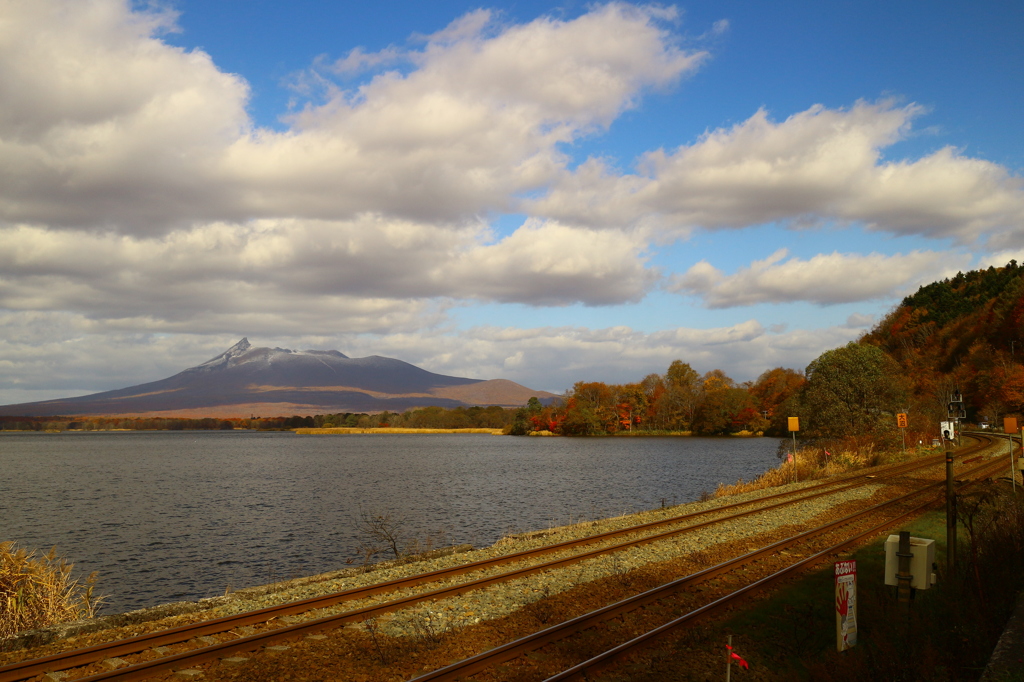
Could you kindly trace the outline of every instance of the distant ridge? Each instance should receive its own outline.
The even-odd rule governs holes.
[[[336,350],[294,350],[252,346],[245,337],[229,349],[210,360],[165,379],[121,389],[72,398],[0,406],[0,416],[56,416],[117,415],[195,417],[201,416],[238,417],[323,413],[401,411],[414,407],[439,406],[448,408],[476,405],[522,406],[532,395],[546,401],[558,397],[551,393],[532,390],[508,380],[480,380],[436,374],[400,360],[378,356],[351,358]]]

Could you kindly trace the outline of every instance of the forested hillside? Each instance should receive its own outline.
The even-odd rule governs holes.
[[[1005,267],[960,273],[956,277],[926,285],[907,298],[861,341],[882,349],[899,363],[916,409],[934,421],[945,415],[945,403],[952,388],[959,388],[963,393],[969,420],[978,421],[983,417],[998,423],[1004,415],[1019,413],[1024,407],[1024,300],[1024,267],[1011,260]]]

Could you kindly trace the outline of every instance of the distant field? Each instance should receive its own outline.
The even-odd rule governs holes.
[[[388,427],[378,428],[359,428],[338,427],[334,428],[298,428],[292,430],[298,434],[314,435],[377,434],[479,434],[502,435],[502,429],[484,428],[446,429],[412,428],[392,428]]]

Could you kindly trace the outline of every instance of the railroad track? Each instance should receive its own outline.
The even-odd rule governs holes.
[[[816,548],[806,556],[717,599],[707,603],[552,676],[547,677],[544,682],[594,679],[593,675],[609,667],[671,632],[691,625],[696,621],[767,588],[785,578],[827,559],[856,544],[920,514],[937,502],[928,494],[941,490],[945,482],[936,482],[923,488],[881,503],[663,585],[434,671],[414,678],[409,682],[453,682],[514,659],[622,615],[680,594],[694,585],[733,571],[889,509],[917,500],[896,515],[847,535],[823,548]],[[959,484],[958,490],[973,484],[976,480],[1000,473],[1005,466],[1000,457],[994,457],[968,470],[959,472],[958,477],[975,479]],[[977,438],[992,441],[992,436],[977,433]]]
[[[811,485],[803,488],[599,534],[377,584],[194,624],[12,664],[0,668],[0,682],[16,682],[54,671],[68,671],[104,661],[122,662],[121,656],[139,658],[141,654],[188,641],[208,644],[189,651],[161,656],[154,660],[133,661],[125,667],[76,678],[82,682],[143,679],[162,672],[228,657],[233,653],[255,649],[404,608],[423,601],[432,600],[581,561],[595,556],[662,539],[701,528],[906,474],[941,463],[944,456],[938,455]],[[252,634],[240,629],[352,601],[453,578],[468,573],[531,560],[549,554],[582,548],[640,532],[651,534],[482,578],[307,621]],[[958,454],[962,459],[986,447],[989,436],[979,435],[979,445],[962,449]],[[210,636],[233,632],[232,640],[210,642]]]

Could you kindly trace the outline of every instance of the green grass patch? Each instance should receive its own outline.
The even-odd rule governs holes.
[[[907,614],[901,615],[896,599],[896,587],[884,585],[885,535],[847,555],[835,557],[835,561],[856,558],[858,579],[858,645],[851,650],[837,653],[834,578],[832,564],[814,571],[722,623],[725,630],[741,640],[751,662],[773,677],[797,680],[978,680],[1024,583],[1024,504],[992,485],[973,519],[973,540],[964,517],[958,524],[958,567],[952,576],[945,575],[946,523],[944,510],[935,511],[890,532],[909,530],[912,536],[935,539],[938,584],[927,590],[917,590]],[[961,511],[966,515],[972,499],[964,498]]]

